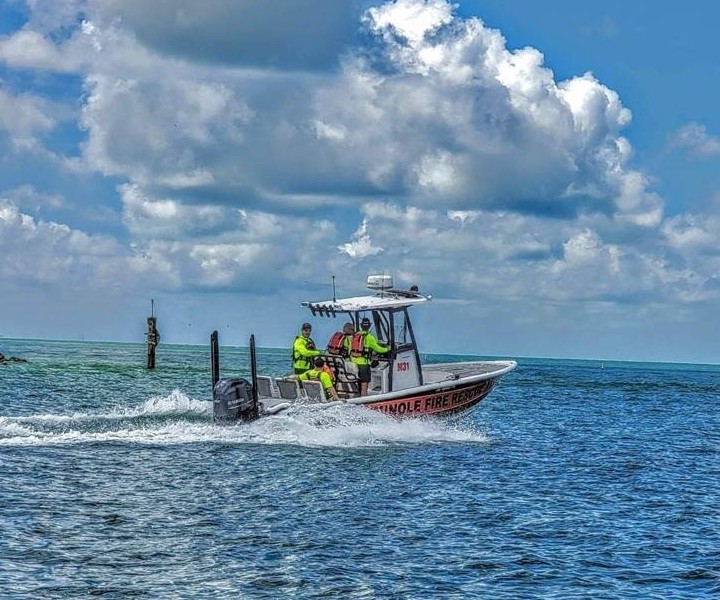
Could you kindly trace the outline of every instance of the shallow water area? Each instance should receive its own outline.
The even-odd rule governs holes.
[[[361,407],[330,407],[319,412],[301,406],[247,425],[215,426],[211,414],[209,348],[160,345],[156,371],[145,371],[143,345],[3,340],[2,351],[31,361],[0,369],[0,598],[150,597],[155,598],[430,598],[685,598],[716,597],[720,591],[720,368],[713,366],[538,360],[523,360],[473,413],[451,420],[395,420]],[[221,372],[247,376],[247,351],[241,348],[223,348]],[[260,349],[261,370],[279,375],[287,368],[287,351]],[[425,356],[426,360],[443,362],[461,357]]]

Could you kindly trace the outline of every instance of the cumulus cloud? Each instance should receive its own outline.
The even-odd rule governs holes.
[[[65,198],[58,194],[48,194],[40,192],[33,186],[26,184],[6,192],[6,199],[12,202],[18,209],[26,211],[35,211],[39,212],[42,209],[56,210],[67,206],[67,202]]]
[[[126,252],[116,241],[109,237],[100,235],[89,235],[59,223],[40,220],[20,211],[15,203],[7,199],[0,199],[0,255],[4,257],[0,264],[0,274],[6,285],[51,285],[66,288],[86,287],[90,289],[108,289],[128,283],[130,279],[122,276],[124,270]]]
[[[148,6],[138,2],[89,3],[83,24],[59,48],[82,47],[87,98],[80,122],[89,134],[84,153],[88,166],[106,174],[126,177],[133,183],[153,188],[153,193],[181,188],[183,198],[230,198],[247,203],[271,202],[290,209],[304,198],[314,198],[313,207],[343,199],[355,203],[356,197],[392,195],[422,206],[443,205],[450,209],[503,208],[572,218],[580,212],[602,210],[642,225],[658,222],[662,201],[637,182],[645,179],[629,167],[632,149],[620,133],[631,118],[617,94],[588,74],[557,83],[536,49],[509,50],[502,35],[475,18],[460,19],[446,0],[400,0],[368,9],[362,23],[377,44],[369,54],[358,47],[345,53],[340,74],[314,78],[247,71],[228,63],[217,67],[193,64],[179,48],[160,56],[151,54],[164,40],[162,32],[144,49],[136,44],[140,22],[163,24],[169,30],[184,22],[197,40],[206,40],[205,29],[223,22],[277,22],[265,6],[216,0],[201,11],[192,3]],[[309,0],[300,3],[308,18],[338,14],[345,20],[356,8],[332,9],[341,3]],[[36,47],[50,44],[46,35]],[[15,42],[32,32],[21,31]]]
[[[142,44],[165,54],[182,57],[188,60],[244,67],[283,70],[324,70],[337,68],[338,58],[353,40],[357,29],[357,20],[365,1],[309,0],[275,0],[271,3],[263,3],[252,0],[206,0],[200,4],[194,0],[155,0],[149,3],[144,0],[93,0],[96,10],[108,19],[120,18]]]
[[[88,97],[82,116],[82,125],[89,133],[83,153],[88,166],[106,174],[125,176],[137,184],[152,185],[179,189],[213,185],[216,176],[214,172],[222,172],[231,158],[224,155],[243,142],[243,126],[253,115],[246,105],[221,83],[205,83],[167,77],[156,79],[121,78],[99,75],[86,78]],[[226,179],[225,185],[233,184]]]
[[[531,298],[546,308],[597,303],[637,306],[651,298],[690,304],[717,294],[718,267],[713,254],[720,232],[714,221],[688,215],[665,219],[663,199],[652,189],[653,177],[633,167],[633,148],[623,134],[633,116],[618,94],[589,72],[559,81],[537,48],[510,49],[502,34],[475,17],[461,17],[448,0],[340,1],[334,0],[230,1],[73,0],[64,3],[29,1],[30,19],[21,29],[0,39],[0,61],[19,72],[72,74],[83,83],[78,105],[79,151],[64,162],[78,178],[98,173],[116,185],[117,196],[96,201],[118,214],[124,230],[115,239],[40,220],[22,194],[8,195],[3,207],[4,251],[16,253],[34,235],[38,281],[81,280],[81,265],[116,282],[132,278],[164,290],[246,290],[314,279],[359,268],[392,270],[400,284],[420,283],[454,298],[469,298],[479,306],[517,306]],[[67,118],[44,95],[2,89],[0,96],[0,130],[16,144],[37,146]],[[677,133],[672,143],[710,155],[716,152],[717,140],[696,124]]]
[[[175,239],[214,234],[234,225],[230,219],[231,211],[222,207],[212,206],[188,206],[169,198],[153,198],[143,194],[137,185],[126,184],[120,187],[123,200],[123,221],[130,233],[141,239]]]
[[[374,246],[367,232],[367,220],[364,220],[359,228],[353,235],[353,241],[338,246],[339,250],[354,259],[360,259],[376,255],[382,252],[383,248],[379,246]]]
[[[636,183],[644,178],[629,167],[632,149],[620,132],[630,122],[631,112],[623,106],[617,93],[598,82],[590,73],[557,83],[539,51],[531,48],[509,50],[502,35],[475,18],[462,19],[453,14],[451,5],[443,0],[427,2],[402,0],[369,10],[364,23],[381,42],[379,51],[367,58],[347,62],[340,80],[319,92],[319,109],[325,129],[344,133],[326,139],[346,159],[342,168],[361,168],[366,179],[381,192],[409,197],[416,203],[425,206],[444,205],[452,209],[507,208],[531,213],[573,216],[588,210],[602,210],[640,225],[657,224],[663,201]]]
[[[0,132],[5,132],[16,148],[27,148],[36,145],[41,137],[56,126],[57,120],[53,117],[51,105],[47,100],[37,96],[27,94],[13,95],[0,88]]]
[[[720,239],[720,218],[716,215],[708,215],[683,214],[668,219],[663,223],[662,232],[669,246],[678,252],[696,252],[720,257],[720,247],[718,243]]]
[[[700,157],[706,157],[715,156],[720,154],[720,139],[707,133],[705,126],[697,123],[690,123],[678,129],[670,138],[669,142],[670,148],[677,148],[684,149]]]
[[[21,31],[13,36],[0,39],[0,58],[6,63],[16,67],[61,70],[62,59],[56,46],[37,31]]]
[[[336,232],[331,223],[283,218],[272,214],[242,211],[233,215],[232,226],[221,235],[199,236],[195,220],[205,216],[167,202],[146,203],[142,208],[161,222],[146,226],[155,228],[145,234],[160,234],[141,242],[133,242],[128,249],[109,236],[86,233],[55,222],[41,220],[21,211],[13,201],[4,198],[0,202],[0,253],[3,257],[0,272],[6,285],[48,285],[102,291],[150,288],[172,290],[202,288],[246,290],[250,281],[254,290],[277,286],[277,277],[299,281],[311,274],[317,278],[324,274],[323,266],[312,259],[312,252],[322,247],[329,251]],[[170,222],[178,209],[185,212],[185,229],[179,220],[163,229],[162,222]]]
[[[548,307],[561,306],[579,308],[589,302],[639,306],[649,303],[693,303],[713,296],[718,263],[713,260],[693,261],[694,269],[673,263],[658,236],[647,236],[645,244],[633,245],[619,242],[610,217],[602,216],[576,221],[546,220],[538,216],[503,213],[495,211],[450,212],[382,203],[370,203],[365,206],[363,234],[374,239],[391,240],[382,256],[382,265],[393,265],[397,272],[415,274],[401,281],[410,285],[420,272],[424,287],[441,291],[444,297],[465,299],[481,297],[483,302],[503,306],[526,306],[529,298],[533,306],[545,308],[534,317],[541,320]],[[710,243],[710,237],[688,234],[684,242],[701,236],[703,243]],[[675,224],[666,234],[676,233],[682,224]]]

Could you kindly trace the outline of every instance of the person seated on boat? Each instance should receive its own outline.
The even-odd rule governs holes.
[[[327,373],[330,378],[332,383],[333,383],[334,385],[336,376],[335,373],[331,367],[328,363],[327,360],[323,359],[324,360],[324,364],[322,368],[323,372]],[[316,360],[318,359],[313,359]]]
[[[371,323],[368,317],[364,317],[361,322],[361,329],[353,335],[350,341],[350,357],[352,362],[357,366],[359,383],[359,396],[366,396],[368,385],[371,379],[371,373],[370,356],[373,351],[379,354],[386,354],[390,349],[384,346],[380,345],[375,337],[370,331]]]
[[[338,394],[333,384],[332,378],[324,368],[326,365],[325,360],[321,357],[316,357],[314,360],[314,367],[298,375],[298,380],[316,380],[320,382],[326,395],[326,398],[334,400],[339,400]]]
[[[314,342],[310,336],[312,329],[311,323],[303,323],[301,330],[301,334],[295,338],[293,345],[293,367],[295,375],[299,375],[309,370],[312,367],[311,360],[315,357],[321,356],[321,352],[317,350]]]

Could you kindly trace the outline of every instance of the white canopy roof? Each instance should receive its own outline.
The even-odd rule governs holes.
[[[430,300],[430,296],[423,296],[414,292],[407,292],[396,290],[388,290],[378,294],[341,299],[313,302],[307,301],[301,305],[316,311],[325,312],[352,312],[372,310],[384,310],[400,308],[426,303]]]

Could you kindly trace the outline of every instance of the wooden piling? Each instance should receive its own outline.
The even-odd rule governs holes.
[[[160,339],[160,335],[157,329],[157,319],[154,315],[154,300],[151,299],[151,316],[147,318],[147,325],[148,329],[146,334],[147,342],[147,369],[154,369],[156,361],[156,347],[158,346]]]

